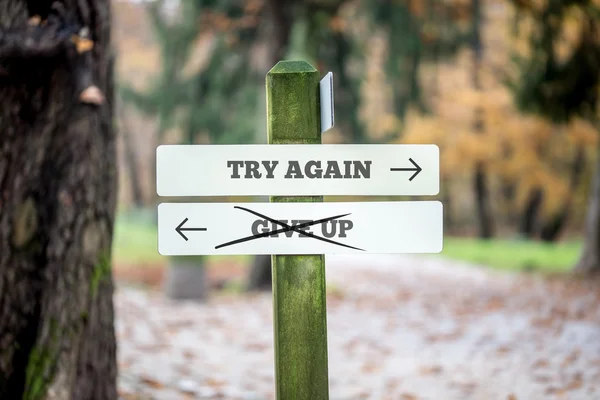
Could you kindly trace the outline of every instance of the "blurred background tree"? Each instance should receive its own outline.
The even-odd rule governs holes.
[[[155,146],[162,143],[264,143],[265,137],[264,75],[278,60],[300,58],[316,65],[322,73],[334,72],[336,126],[323,137],[326,143],[435,143],[441,148],[441,198],[445,207],[445,229],[449,235],[512,238],[553,242],[573,235],[584,220],[596,152],[597,34],[596,7],[589,1],[512,2],[497,0],[303,0],[245,0],[170,2],[158,0],[144,6],[118,2],[116,16],[121,55],[120,92],[125,110],[120,126],[132,132],[133,151],[126,153],[143,165],[138,178],[125,177],[130,183],[122,195],[122,205],[132,204],[133,194],[141,191],[145,208],[156,202],[152,161]],[[255,259],[256,288],[270,285],[268,256]],[[125,29],[137,29],[137,43],[132,43]],[[132,68],[147,59],[146,73]],[[131,182],[148,179],[149,183],[134,189]]]
[[[592,1],[584,0],[552,0],[547,2],[531,2],[515,1],[517,36],[520,29],[528,29],[528,46],[515,54],[514,61],[517,67],[518,78],[510,81],[516,104],[520,110],[537,114],[561,127],[573,120],[580,119],[592,125],[597,131],[600,127],[598,116],[598,99],[600,62],[599,5]],[[586,221],[586,238],[582,255],[577,267],[578,271],[600,270],[600,161],[595,168]],[[580,181],[585,159],[585,143],[579,143],[571,156],[567,155],[572,161],[564,167],[570,168],[569,183],[562,204],[545,222],[541,228],[542,239],[549,240],[555,238],[567,219],[572,205],[572,194]],[[534,189],[531,209],[537,209],[544,199],[542,190]]]

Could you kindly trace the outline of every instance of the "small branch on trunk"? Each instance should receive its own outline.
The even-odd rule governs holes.
[[[74,67],[74,71],[76,82],[76,88],[79,95],[79,100],[83,103],[95,105],[102,105],[105,101],[105,97],[101,90],[94,84],[93,77],[93,59],[91,51],[95,43],[89,37],[89,30],[83,27],[77,35],[72,35],[71,40],[75,47],[76,54],[71,55],[75,58]]]
[[[51,11],[47,20],[43,21],[40,15],[35,15],[29,19],[27,25],[20,27],[16,27],[6,30],[0,30],[0,60],[21,59],[43,57],[51,57],[59,54],[67,48],[71,35],[76,34],[81,28],[77,20],[75,15],[66,11],[61,3],[55,2],[52,6]]]
[[[91,51],[94,47],[94,43],[90,36],[89,28],[83,27],[77,20],[77,16],[66,11],[61,3],[55,1],[47,20],[42,20],[41,16],[35,15],[29,19],[27,25],[20,28],[6,31],[0,31],[0,76],[11,76],[11,61],[44,57],[52,57],[64,54],[72,61],[72,70],[75,80],[77,95],[82,103],[100,105],[105,102],[104,93],[94,84],[93,73],[93,57]]]
[[[92,73],[93,60],[90,52],[86,52],[77,56],[74,67],[74,71],[76,82],[76,89],[79,96],[79,100],[83,103],[94,105],[100,105],[105,102],[105,98],[102,92],[94,83]]]
[[[0,59],[4,60],[33,58],[38,57],[51,57],[59,54],[64,51],[69,43],[69,36],[64,37],[58,34],[58,26],[33,26],[29,25],[23,29],[0,32]]]
[[[95,105],[99,105],[104,104],[105,98],[101,90],[96,86],[92,85],[82,91],[79,97],[80,101],[83,103]]]

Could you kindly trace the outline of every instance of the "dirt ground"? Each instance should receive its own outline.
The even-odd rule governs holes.
[[[514,275],[453,263],[433,257],[379,256],[327,257],[329,369],[330,399],[469,400],[507,400],[600,399],[600,281],[562,278],[544,279],[530,275]],[[123,266],[116,269],[118,288],[115,296],[120,370],[119,388],[123,399],[272,399],[274,386],[271,294],[224,294],[216,291],[228,278],[241,279],[245,270],[239,266],[223,264],[221,268],[210,268],[214,291],[207,303],[177,302],[165,298],[160,290],[162,268],[139,269]],[[131,286],[136,281],[146,282],[150,287]]]

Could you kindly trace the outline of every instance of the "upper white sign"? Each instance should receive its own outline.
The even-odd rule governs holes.
[[[375,145],[329,145],[325,144],[307,145],[280,144],[276,145],[162,145],[157,148],[157,193],[161,196],[235,196],[260,195],[283,196],[362,195],[437,195],[439,191],[439,148],[435,145],[407,145],[397,144]]]

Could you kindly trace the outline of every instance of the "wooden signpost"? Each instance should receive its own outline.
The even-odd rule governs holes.
[[[277,399],[329,399],[326,306],[325,265],[324,255],[272,255],[272,267],[276,393]],[[268,143],[272,145],[291,144],[321,144],[319,72],[307,62],[278,62],[267,75],[266,82]],[[271,197],[270,202],[322,202],[322,196],[306,197]]]
[[[437,201],[343,203],[323,203],[323,195],[436,195],[439,191],[439,151],[436,145],[321,145],[321,133],[334,125],[332,76],[330,72],[320,81],[318,71],[305,61],[281,61],[266,76],[268,145],[208,146],[197,145],[177,146],[160,146],[157,150],[157,191],[160,196],[270,195],[270,203],[165,203],[158,206],[158,249],[162,255],[272,254],[276,394],[278,399],[325,400],[329,398],[325,272],[324,254],[345,253],[439,253],[443,246],[442,204]]]

